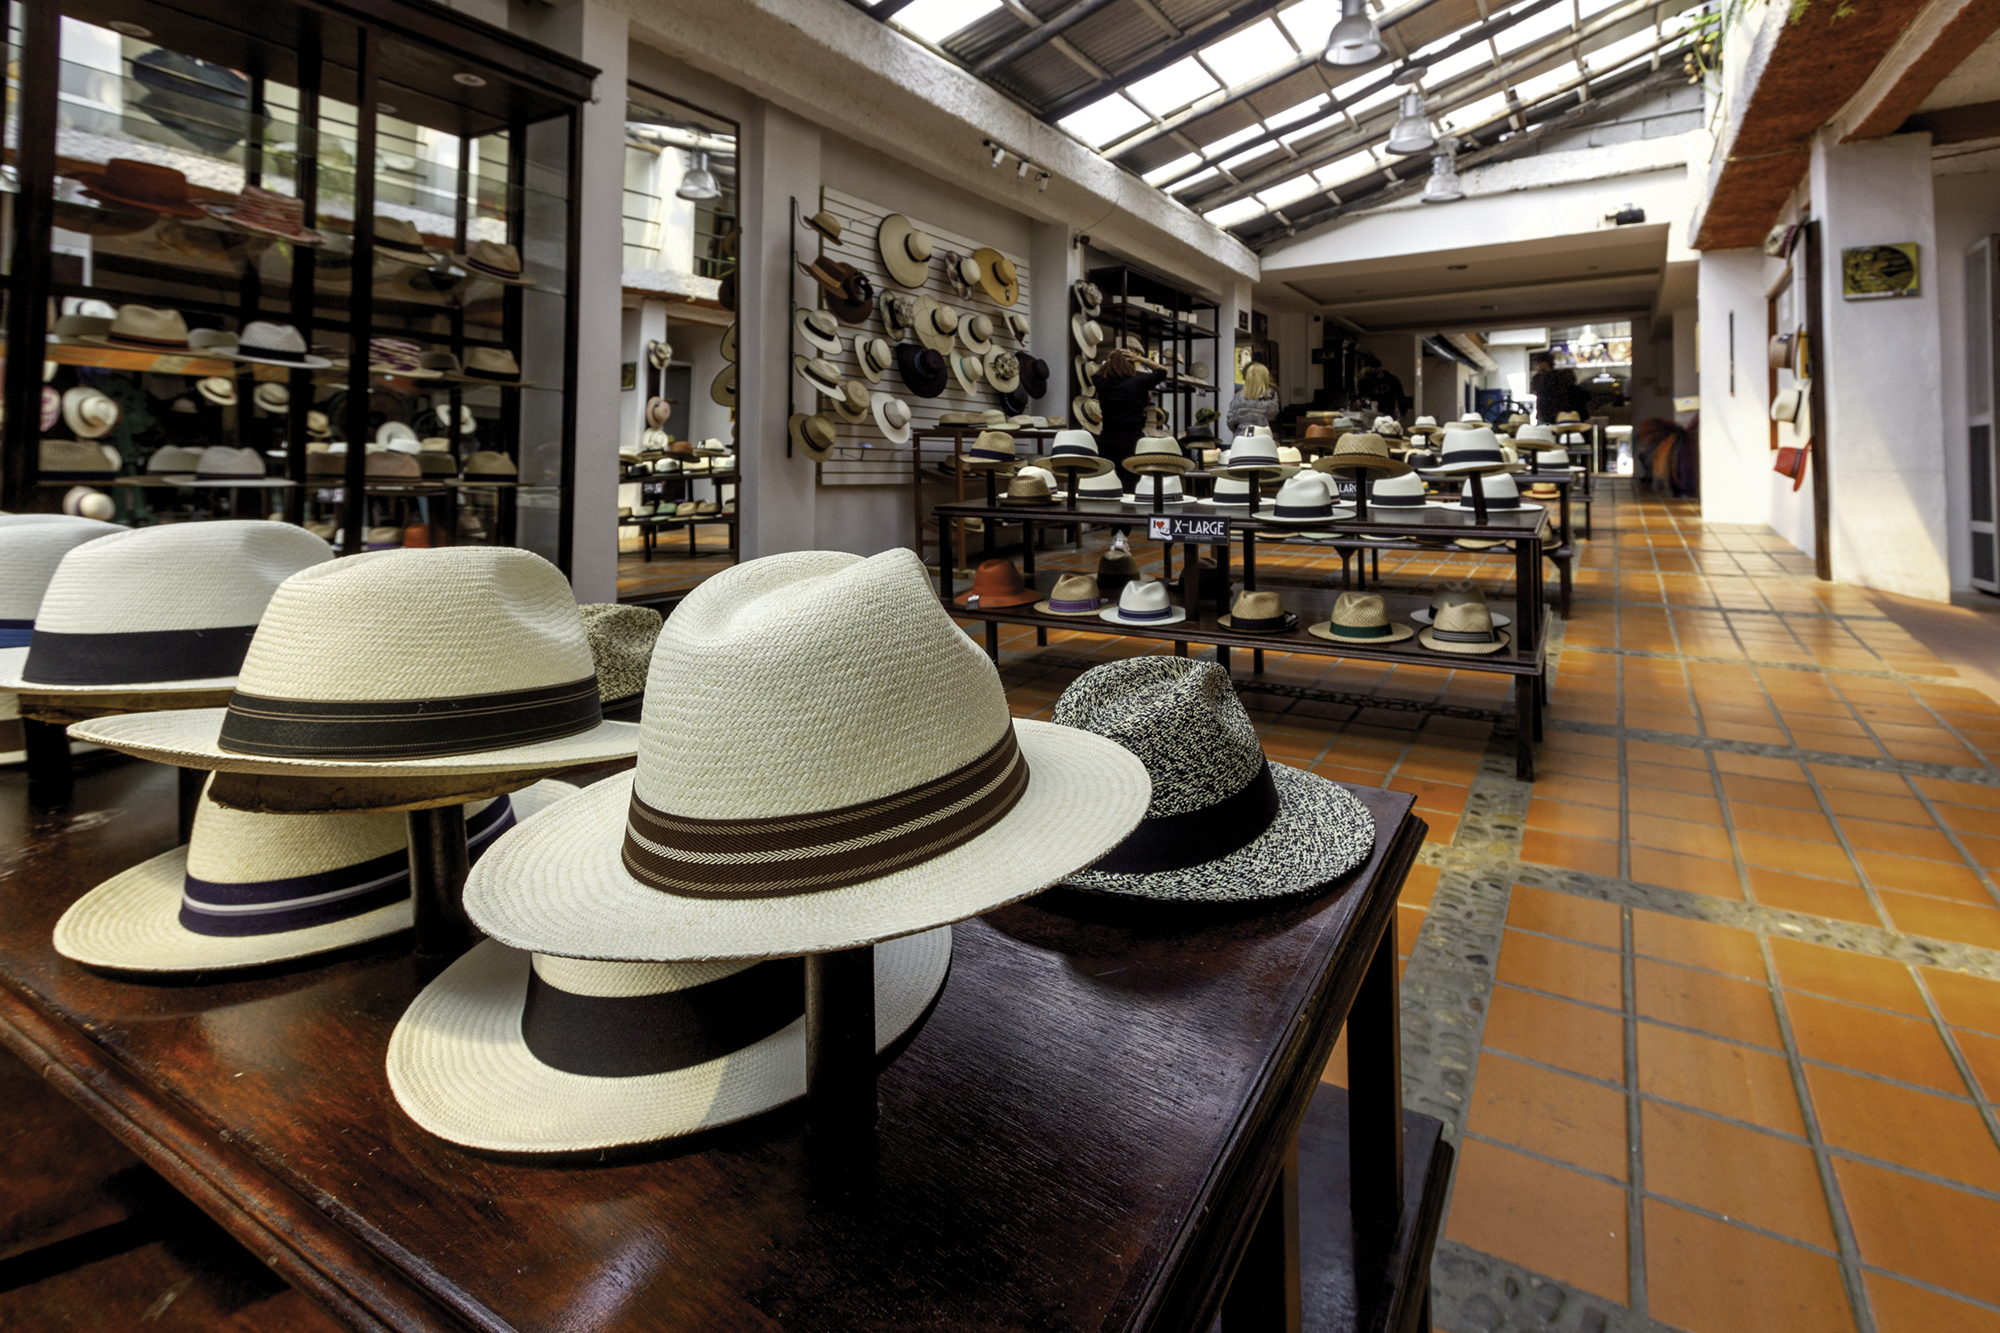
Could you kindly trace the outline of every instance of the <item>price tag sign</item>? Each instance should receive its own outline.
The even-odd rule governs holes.
[[[1192,517],[1180,515],[1161,514],[1149,516],[1149,535],[1153,540],[1173,544],[1189,544],[1228,545],[1231,540],[1229,524],[1226,517]]]

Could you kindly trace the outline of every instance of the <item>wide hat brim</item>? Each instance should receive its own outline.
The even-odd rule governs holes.
[[[1434,630],[1427,628],[1418,633],[1418,641],[1425,647],[1436,651],[1464,655],[1484,655],[1500,651],[1509,645],[1510,637],[1507,633],[1496,628],[1494,641],[1489,643],[1448,642],[1436,639]]]
[[[1098,612],[1099,619],[1112,624],[1139,627],[1154,627],[1185,622],[1186,616],[1185,608],[1176,606],[1171,608],[1168,615],[1163,618],[1140,621],[1123,619],[1120,614],[1122,607],[1115,601]]]
[[[1135,453],[1123,461],[1125,469],[1137,475],[1160,474],[1181,474],[1193,469],[1196,461],[1183,454],[1149,454]]]
[[[963,358],[954,353],[949,358],[952,375],[963,391],[969,394],[977,394],[985,387],[983,377],[983,361],[973,358],[980,367],[980,378],[975,380],[968,377],[962,364]]]
[[[893,427],[887,420],[883,411],[890,402],[896,401],[892,395],[878,393],[874,395],[871,405],[876,425],[888,441],[900,444],[910,442],[914,423],[913,419],[906,419],[901,428]]]
[[[1081,315],[1073,315],[1071,319],[1071,329],[1074,342],[1086,358],[1094,357],[1098,348],[1103,345],[1102,341],[1091,341],[1084,332],[1084,325],[1094,318]]]
[[[1055,473],[1069,472],[1089,476],[1099,476],[1112,470],[1114,466],[1112,461],[1100,455],[1065,454],[1036,457],[1028,460],[1025,465],[1039,467]]]
[[[1144,765],[1116,742],[1050,723],[1017,719],[1014,730],[1029,770],[1028,786],[1014,808],[978,836],[941,856],[886,876],[842,888],[798,896],[737,899],[698,899],[661,892],[630,877],[620,859],[634,777],[629,773],[600,782],[563,805],[562,817],[517,831],[483,857],[466,885],[466,907],[479,927],[504,944],[541,952],[596,959],[695,960],[783,956],[860,947],[966,919],[1040,892],[1102,856],[1135,828],[1151,796]]]
[[[1462,475],[1528,471],[1527,465],[1518,462],[1510,463],[1455,463],[1445,460],[1434,466],[1421,470],[1426,474]]]
[[[1374,850],[1375,819],[1355,796],[1339,783],[1275,762],[1268,764],[1279,795],[1279,810],[1269,826],[1249,844],[1215,860],[1182,869],[1141,874],[1121,874],[1089,870],[1070,876],[1069,885],[1094,891],[1186,902],[1234,902],[1286,896],[1321,888],[1365,863]]]
[[[505,285],[523,287],[533,287],[537,285],[535,279],[524,275],[504,276],[478,266],[465,254],[454,253],[450,256],[451,262],[464,269],[472,279],[488,281]]]
[[[1507,513],[1531,511],[1540,511],[1544,506],[1518,501],[1512,504],[1502,503],[1489,499],[1486,504],[1486,509],[1492,513]],[[1477,506],[1460,500],[1444,502],[1440,507],[1454,512],[1477,513]]]
[[[409,898],[342,920],[296,930],[241,936],[209,936],[186,929],[179,921],[189,850],[184,844],[127,870],[96,886],[67,909],[54,928],[55,951],[79,963],[120,971],[187,972],[251,967],[315,955],[378,939],[412,927],[413,905]],[[569,783],[543,780],[511,795],[516,821],[523,821],[579,790]]]
[[[1098,607],[1077,611],[1061,611],[1053,609],[1048,600],[1042,600],[1035,603],[1032,609],[1038,613],[1067,618],[1095,618],[1100,616],[1104,607],[1101,602]]]
[[[1299,617],[1294,613],[1286,610],[1281,617],[1281,624],[1273,628],[1257,630],[1248,629],[1236,623],[1233,613],[1226,613],[1218,617],[1218,623],[1240,633],[1277,635],[1297,630]]]
[[[989,359],[986,364],[987,383],[995,390],[1003,394],[1011,394],[1019,390],[1021,379],[1018,362],[1013,376],[1005,379],[996,378],[993,373],[992,361]]]
[[[918,261],[910,257],[906,248],[906,239],[916,229],[906,216],[899,214],[891,214],[884,218],[878,229],[878,250],[884,270],[892,282],[905,289],[916,290],[923,286],[928,276],[929,260]]]
[[[988,297],[1001,306],[1014,306],[1019,298],[1019,288],[1018,277],[1014,283],[1004,282],[997,273],[997,263],[1004,258],[999,252],[991,249],[979,249],[972,256],[979,266],[979,285]]]
[[[719,405],[734,408],[737,404],[737,367],[733,363],[725,366],[717,375],[712,383],[710,392],[712,401]]]
[[[1306,629],[1310,635],[1332,642],[1360,647],[1373,647],[1400,642],[1410,639],[1416,632],[1408,626],[1390,623],[1388,635],[1364,639],[1354,638],[1337,635],[1332,632],[1331,620],[1310,625]]]
[[[950,309],[930,297],[919,297],[914,314],[911,331],[922,346],[949,358],[953,352],[955,342],[958,336],[956,326],[951,333],[942,333],[935,330],[927,317],[933,309]]]
[[[597,1077],[560,1071],[541,1062],[525,1044],[521,1022],[532,964],[529,953],[486,940],[446,969],[411,1002],[392,1034],[385,1061],[390,1088],[401,1108],[421,1127],[447,1141],[492,1152],[545,1153],[597,1150],[685,1135],[739,1121],[795,1100],[806,1094],[806,1036],[803,1016],[769,1036],[714,1060],[665,1073],[624,1077]],[[922,1018],[945,983],[951,956],[951,931],[944,927],[884,943],[874,954],[876,1052],[888,1048]]]
[[[795,329],[813,347],[832,356],[840,356],[845,349],[837,330],[832,337],[823,337],[813,330],[807,321],[813,310],[801,308],[794,311],[793,324]]]
[[[635,756],[638,750],[639,726],[610,720],[575,736],[472,753],[378,762],[238,754],[219,747],[219,734],[227,709],[205,708],[110,716],[73,724],[74,737],[160,763],[203,770],[269,774],[307,774],[333,777],[448,776],[543,768],[553,770]]]

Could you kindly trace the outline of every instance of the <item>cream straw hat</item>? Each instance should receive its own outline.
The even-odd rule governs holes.
[[[352,776],[442,775],[559,768],[631,756],[637,747],[637,727],[601,720],[593,660],[569,583],[554,566],[530,552],[503,547],[458,546],[373,552],[328,562],[286,582],[275,594],[248,652],[231,706],[100,718],[84,723],[94,742],[159,762],[224,771]]]
[[[325,952],[391,935],[412,925],[406,817],[396,812],[368,812],[321,815],[255,814],[224,807],[203,794],[188,844],[149,860],[98,885],[69,907],[54,928],[54,947],[65,957],[98,967],[145,972],[176,972],[249,967]],[[516,823],[577,790],[567,783],[542,782],[507,797],[465,805],[468,849],[475,860]]]
[[[1444,585],[1432,598],[1430,604],[1411,613],[1411,619],[1419,624],[1432,625],[1435,616],[1449,606],[1468,603],[1486,604],[1485,592],[1478,585],[1468,582],[1455,582]],[[1493,612],[1489,609],[1489,619],[1496,628],[1504,628],[1511,624],[1511,618],[1503,613]]]
[[[151,527],[116,533],[72,549],[56,569],[41,603],[30,648],[0,655],[0,689],[79,693],[223,689],[233,686],[259,619],[278,586],[295,572],[333,560],[328,543],[302,529],[262,520],[218,520]]]
[[[833,951],[877,943],[982,913],[1050,887],[1115,844],[1139,818],[1150,788],[1138,765],[1114,747],[1069,729],[1010,717],[996,667],[941,607],[917,555],[900,547],[869,559],[833,552],[793,552],[734,565],[696,588],[669,617],[652,659],[637,771],[600,782],[482,862],[466,884],[466,909],[478,926],[504,945],[564,956],[641,961],[695,961]]]
[[[1380,646],[1400,642],[1413,636],[1414,631],[1407,626],[1395,624],[1389,620],[1383,598],[1375,594],[1348,592],[1338,598],[1328,621],[1308,626],[1308,634],[1335,642],[1350,642],[1364,646]]]
[[[125,531],[120,526],[80,517],[61,515],[0,515],[0,648],[25,650],[45,592],[61,561],[71,550],[87,542]]]
[[[448,1141],[486,1151],[522,1153],[577,1152],[666,1139],[739,1121],[804,1096],[807,1080],[803,963],[799,957],[711,963],[598,962],[524,952],[487,940],[455,962],[417,996],[391,1035],[386,1062],[389,1085],[400,1107],[422,1128]],[[944,984],[951,954],[951,930],[943,927],[886,942],[875,950],[874,1049],[880,1053],[916,1024]]]
[[[1500,651],[1509,645],[1509,635],[1495,626],[1484,602],[1461,602],[1445,606],[1434,617],[1431,626],[1419,632],[1418,640],[1426,648],[1456,654],[1484,655]]]

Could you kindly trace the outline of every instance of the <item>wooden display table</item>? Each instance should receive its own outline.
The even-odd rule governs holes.
[[[1285,540],[1306,531],[1349,537],[1409,537],[1434,541],[1467,538],[1510,542],[1514,552],[1516,598],[1491,604],[1511,617],[1509,646],[1490,655],[1454,654],[1425,649],[1413,638],[1387,646],[1321,639],[1306,632],[1306,625],[1326,619],[1337,593],[1288,593],[1288,608],[1299,614],[1298,629],[1284,634],[1249,634],[1220,625],[1218,617],[1230,608],[1200,603],[1196,552],[1183,560],[1180,594],[1189,615],[1178,623],[1142,626],[1036,613],[1031,604],[1007,608],[969,610],[950,602],[956,588],[949,544],[940,563],[939,592],[954,617],[987,621],[987,651],[998,660],[1000,623],[1114,634],[1171,641],[1183,656],[1189,643],[1215,645],[1226,669],[1232,647],[1252,650],[1254,670],[1261,670],[1265,650],[1504,674],[1513,678],[1517,720],[1517,776],[1533,781],[1535,748],[1542,735],[1550,619],[1543,595],[1542,570],[1548,517],[1545,510],[1491,511],[1482,519],[1474,513],[1429,507],[1419,510],[1371,508],[1369,520],[1346,520],[1310,530],[1221,512],[1210,506],[1186,502],[1164,511],[1199,517],[1229,517],[1232,540],[1241,544],[1243,590],[1255,589],[1258,538]],[[1064,526],[1084,522],[1129,524],[1141,536],[1153,511],[1140,505],[1083,500],[1036,507],[972,504],[938,506],[935,511],[941,537],[954,519],[984,519],[986,550],[992,553],[995,527],[1002,522]],[[1387,597],[1391,619],[1406,624],[1408,612],[1427,604],[1427,597]],[[1229,546],[1214,546],[1222,584],[1229,584]],[[1023,573],[1034,587],[1033,543],[1024,541]]]
[[[102,717],[145,712],[226,707],[234,688],[204,690],[146,690],[89,692],[20,690],[15,695],[23,727],[25,794],[30,806],[47,809],[70,802],[74,788],[68,729],[71,724]],[[182,841],[186,841],[207,772],[194,769],[178,769],[178,830]]]
[[[383,1069],[389,1032],[417,990],[407,935],[293,966],[156,983],[95,972],[55,956],[48,941],[56,918],[82,891],[166,847],[159,819],[84,823],[25,848],[0,848],[11,891],[0,925],[0,1042],[84,1108],[278,1272],[358,1330],[1147,1329],[1281,1328],[1303,1301],[1306,1328],[1427,1329],[1427,1277],[1452,1155],[1435,1121],[1400,1110],[1395,898],[1425,832],[1406,794],[1355,788],[1378,822],[1373,858],[1334,892],[1243,907],[1197,909],[1056,891],[956,927],[952,971],[935,1006],[882,1072],[872,1178],[842,1194],[813,1188],[798,1104],[697,1138],[563,1161],[482,1157],[425,1134],[394,1105]],[[129,763],[81,778],[83,804],[138,811],[171,795],[159,768]],[[1343,1021],[1349,1021],[1350,1095],[1318,1083]]]

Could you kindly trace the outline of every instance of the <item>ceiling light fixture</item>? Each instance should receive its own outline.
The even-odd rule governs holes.
[[[693,201],[707,201],[719,198],[721,193],[716,177],[708,167],[708,153],[697,149],[691,154],[692,162],[690,168],[684,175],[675,193],[677,198]]]
[[[1432,164],[1431,174],[1424,187],[1422,198],[1423,203],[1439,203],[1460,201],[1465,197],[1459,177],[1455,169],[1454,155],[1459,141],[1454,137],[1448,136],[1438,141]]]
[[[1342,0],[1342,17],[1331,30],[1324,57],[1327,62],[1339,66],[1354,66],[1366,64],[1379,58],[1382,53],[1381,37],[1376,23],[1366,13],[1366,0]]]
[[[996,169],[1000,166],[1007,153],[1006,149],[1001,145],[989,140],[985,144],[991,153],[991,166]]]
[[[1426,116],[1425,104],[1421,91],[1413,88],[1402,96],[1398,118],[1394,123],[1384,147],[1391,153],[1404,156],[1418,155],[1432,150],[1436,144],[1436,137]]]
[[[153,35],[151,30],[137,23],[126,21],[110,21],[107,26],[125,36],[141,40],[150,39]]]
[[[486,86],[487,80],[481,76],[467,72],[459,72],[452,75],[454,82],[462,86],[470,88],[477,88]]]

